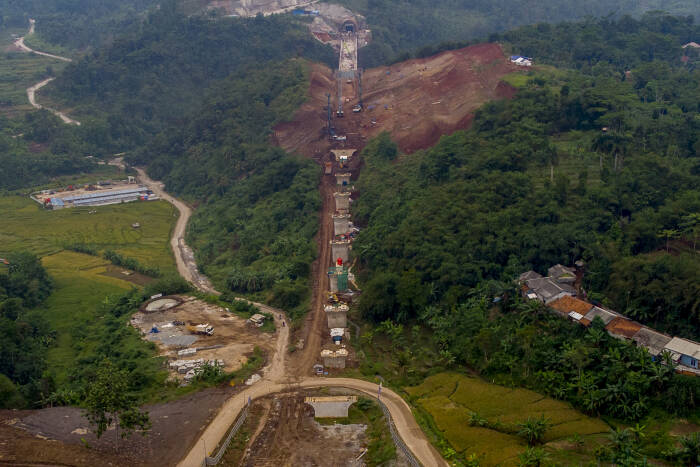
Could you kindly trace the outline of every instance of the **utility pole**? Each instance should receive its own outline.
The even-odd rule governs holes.
[[[333,135],[332,123],[331,118],[332,120],[332,112],[330,98],[330,93],[326,93],[327,99],[327,127],[328,135],[329,139],[331,139]]]
[[[339,73],[338,80],[338,101],[337,114],[336,116],[341,119],[344,115],[342,105],[342,83],[343,79],[341,73]]]
[[[358,95],[359,97],[358,104],[361,108],[363,107],[362,94],[362,70],[358,68]]]

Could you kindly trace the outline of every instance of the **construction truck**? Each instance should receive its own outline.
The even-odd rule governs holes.
[[[207,323],[205,324],[191,324],[191,323],[187,325],[187,329],[193,334],[205,335],[212,336],[214,333],[214,328]]]
[[[332,163],[330,162],[325,162],[325,174],[328,175],[332,174]]]

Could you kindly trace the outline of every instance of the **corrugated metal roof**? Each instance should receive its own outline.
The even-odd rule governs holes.
[[[89,205],[99,203],[105,203],[111,201],[117,201],[125,199],[134,198],[139,198],[139,192],[134,193],[130,193],[107,196],[97,198],[85,199],[79,199],[73,202],[74,206]]]
[[[665,346],[671,341],[672,337],[661,333],[647,327],[642,327],[632,338],[638,345],[646,348],[649,352],[651,354],[655,356],[662,352]]]
[[[698,359],[700,359],[700,344],[695,342],[684,339],[678,337],[674,337],[666,344],[664,348],[671,351]]]
[[[101,192],[71,196],[63,198],[64,201],[74,201],[92,199],[104,197],[134,193],[146,192],[148,188],[141,186],[133,188],[120,190],[112,190]]]
[[[615,318],[621,315],[614,312],[600,308],[596,306],[588,312],[585,316],[585,318],[592,322],[596,316],[600,317],[606,325]]]

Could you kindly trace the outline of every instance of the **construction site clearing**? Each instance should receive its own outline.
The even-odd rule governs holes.
[[[274,350],[274,335],[260,330],[256,323],[238,316],[223,308],[192,297],[178,296],[155,297],[142,305],[140,311],[132,316],[131,323],[141,334],[144,339],[153,342],[157,345],[159,355],[168,357],[168,369],[172,378],[186,384],[195,377],[199,369],[204,365],[219,366],[226,372],[236,371],[244,365],[256,347],[271,355]],[[265,315],[256,313],[257,321],[264,320]]]
[[[329,141],[327,126],[327,93],[332,92],[331,106],[334,110],[338,105],[335,90],[341,81],[343,106],[349,110],[359,104],[359,80],[362,88],[362,112],[345,112],[344,118],[332,118],[336,136],[346,137],[340,142],[347,148],[363,149],[369,139],[387,130],[403,152],[408,153],[434,145],[441,136],[470,126],[475,111],[488,100],[513,97],[515,89],[501,80],[506,74],[524,70],[508,61],[499,44],[486,43],[446,52],[423,59],[415,59],[385,67],[367,69],[361,75],[361,80],[355,79],[350,83],[338,79],[335,73],[324,65],[314,64],[310,72],[309,98],[297,111],[291,121],[278,124],[274,129],[273,141],[286,150],[301,153],[311,157],[320,157],[332,149],[339,149],[337,139]]]
[[[308,403],[308,399],[319,399],[319,391],[303,391],[265,397],[254,401],[250,410],[250,415],[240,431],[251,434],[250,440],[244,444],[243,452],[230,458],[228,451],[224,459],[227,465],[237,465],[249,467],[295,466],[329,465],[350,467],[366,465],[364,460],[369,444],[366,424],[337,423],[337,418],[332,424],[320,423],[315,417],[315,409]],[[357,396],[347,396],[347,390],[329,388],[329,392],[339,399],[348,400],[356,400]],[[400,467],[410,465],[397,448],[397,458],[389,464]]]
[[[29,197],[45,208],[55,210],[74,207],[89,207],[137,201],[151,201],[160,199],[150,189],[145,186],[136,183],[133,176],[128,179],[115,181],[111,180],[82,185],[69,185],[62,189],[46,190],[32,193]]]

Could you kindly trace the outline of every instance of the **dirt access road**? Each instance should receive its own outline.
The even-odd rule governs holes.
[[[36,102],[36,92],[55,79],[54,77],[50,77],[26,89],[28,99],[30,103],[34,108],[41,109],[45,109],[57,116],[66,124],[71,124],[80,125],[80,122],[69,117],[64,113],[54,109],[43,106]],[[15,40],[14,45],[23,51],[67,62],[73,61],[69,58],[42,52],[32,49],[25,45],[24,41],[25,37],[34,33],[35,25],[35,20],[29,18],[30,26],[26,35]]]
[[[179,463],[177,467],[201,467],[203,454],[207,448],[211,449],[225,436],[232,423],[245,405],[249,397],[253,399],[289,390],[326,387],[348,388],[360,391],[370,396],[376,397],[379,389],[378,385],[367,381],[345,378],[319,378],[309,377],[292,384],[267,381],[262,381],[256,384],[246,391],[238,394],[227,401],[212,422],[202,434],[199,440],[190,450],[187,456]],[[445,467],[449,465],[429,442],[416,422],[408,405],[401,397],[389,389],[383,388],[380,399],[386,405],[390,412],[398,433],[410,450],[423,466],[430,467]]]
[[[164,184],[151,179],[142,168],[135,168],[139,176],[139,180],[162,199],[174,205],[180,214],[172,234],[170,242],[176,261],[178,273],[186,280],[194,285],[198,289],[207,293],[220,294],[214,288],[209,279],[199,272],[196,263],[192,249],[187,245],[184,238],[188,222],[192,214],[192,209],[185,203],[167,193],[164,189]],[[124,166],[122,161],[116,159],[111,162],[111,165]]]

